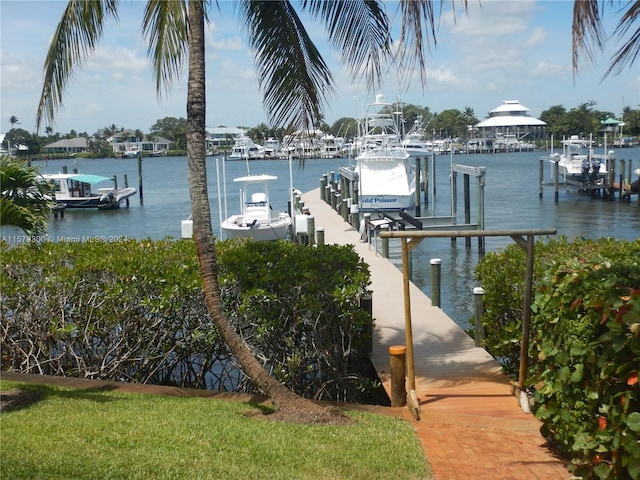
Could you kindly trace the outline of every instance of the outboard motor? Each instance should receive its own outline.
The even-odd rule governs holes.
[[[590,179],[595,182],[597,180],[599,171],[601,167],[601,160],[599,159],[595,159],[593,160],[591,177]]]
[[[590,167],[590,163],[588,159],[583,159],[582,162],[582,178],[584,179],[588,179],[589,175]]]

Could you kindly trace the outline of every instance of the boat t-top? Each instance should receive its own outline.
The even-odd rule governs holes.
[[[284,212],[278,213],[274,212],[269,200],[269,183],[277,179],[277,176],[261,174],[262,175],[251,175],[235,178],[234,182],[242,184],[240,195],[240,213],[232,215],[221,223],[221,227],[227,239],[238,238],[252,238],[259,241],[285,240],[292,222],[289,214]]]

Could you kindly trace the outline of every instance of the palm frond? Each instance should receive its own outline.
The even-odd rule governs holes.
[[[572,50],[573,51],[572,60],[574,75],[577,73],[580,61],[580,56],[583,52],[589,63],[593,62],[595,58],[594,46],[598,50],[602,51],[604,47],[605,37],[597,0],[575,0],[573,11],[572,40],[573,45]]]
[[[273,125],[284,125],[296,129],[310,129],[321,117],[321,107],[328,96],[334,92],[331,72],[306,31],[298,15],[288,1],[258,2],[247,0],[238,5],[244,20],[256,64],[259,83],[264,92],[264,107]]]
[[[353,78],[365,78],[369,90],[375,90],[382,79],[382,66],[385,60],[391,57],[391,45],[390,29],[388,18],[380,3],[374,0],[355,0],[333,1],[307,0],[302,2],[302,8],[308,10],[311,14],[320,18],[326,25],[331,44],[341,52],[343,62],[348,68]]]
[[[36,127],[38,131],[44,117],[48,126],[53,124],[56,111],[62,106],[63,93],[68,81],[72,77],[75,66],[80,66],[95,49],[97,42],[102,35],[103,27],[107,17],[111,16],[117,19],[117,12],[118,0],[70,0],[58,25],[45,60],[43,89],[39,103],[36,118]]]
[[[633,32],[628,40],[624,41],[625,37],[632,27],[634,23],[640,21],[640,1],[629,2],[629,8],[623,15],[616,28],[616,34],[618,41],[622,41],[623,45],[614,55],[611,63],[604,76],[605,78],[612,73],[617,74],[621,72],[623,68],[627,65],[631,66],[637,58],[640,51],[640,26]]]
[[[143,34],[149,43],[148,52],[153,67],[157,93],[161,95],[163,85],[167,91],[173,80],[178,77],[188,51],[188,32],[187,9],[184,1],[150,0],[146,5],[142,27]]]
[[[36,168],[28,166],[25,162],[4,155],[0,160],[0,225],[14,225],[24,230],[26,234],[33,235],[46,232],[47,226],[47,219],[54,204],[53,200],[54,194],[53,186],[41,180],[39,172]]]
[[[399,44],[396,56],[402,69],[413,71],[417,62],[419,66],[421,82],[424,86],[427,81],[426,76],[425,55],[431,51],[431,49],[437,45],[436,32],[435,10],[432,1],[425,1],[401,0],[399,7],[402,19],[402,25]],[[428,31],[427,35],[423,37],[423,27]]]

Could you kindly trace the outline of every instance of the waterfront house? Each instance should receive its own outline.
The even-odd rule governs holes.
[[[47,145],[44,148],[44,152],[48,154],[66,154],[71,155],[86,151],[88,146],[88,142],[86,137],[76,137],[74,138],[62,139]]]
[[[144,134],[138,137],[133,130],[124,130],[113,135],[108,140],[112,147],[114,154],[120,156],[124,156],[131,152],[141,152],[144,154],[154,154],[165,153],[175,147],[175,142],[162,137]]]
[[[536,140],[544,139],[546,134],[546,122],[529,115],[530,109],[520,104],[519,100],[504,100],[502,104],[490,111],[487,118],[475,125],[475,130],[476,128],[482,138],[491,138],[510,137],[515,136],[515,139],[519,141],[524,139],[529,142]]]

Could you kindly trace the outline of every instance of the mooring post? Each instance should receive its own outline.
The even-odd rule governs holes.
[[[464,174],[463,178],[464,198],[464,220],[466,225],[469,225],[471,223],[470,204],[470,178],[469,174]],[[465,246],[470,247],[471,245],[471,238],[466,236],[465,241]]]
[[[432,282],[431,300],[432,306],[440,307],[441,287],[441,258],[434,258],[430,260],[431,270],[431,284]]]
[[[308,241],[308,245],[314,245],[315,243],[315,219],[313,215],[307,215],[308,219],[307,220],[307,229]]]
[[[481,347],[484,339],[484,329],[482,319],[483,321],[484,309],[484,300],[485,290],[481,287],[476,287],[473,289],[474,299],[475,329],[475,347]]]
[[[415,159],[415,169],[416,173],[415,182],[415,217],[421,217],[420,194],[420,189],[421,167],[421,161],[420,157]]]
[[[138,189],[139,195],[140,205],[144,205],[143,194],[143,184],[142,163],[142,157],[141,152],[138,152],[137,161],[138,170],[139,184]]]
[[[382,238],[381,241],[382,257],[388,259],[389,257],[389,239],[387,238]],[[387,225],[383,225],[379,228],[382,230],[389,230],[389,226]]]
[[[321,227],[316,230],[317,245],[321,246],[325,245],[325,232],[323,227]]]
[[[128,188],[128,179],[127,174],[124,174],[124,184],[125,188]],[[129,198],[128,196],[125,200],[127,208],[128,207],[130,206]]]
[[[326,201],[325,193],[326,191],[326,177],[322,177],[320,180],[320,197],[322,201]]]
[[[371,213],[365,213],[364,216],[364,234],[366,238],[367,243],[371,244],[370,232],[371,226],[370,221],[371,217]]]
[[[428,206],[429,202],[428,198],[429,180],[429,161],[427,157],[425,157],[424,168],[424,172],[423,176],[424,184],[422,185],[424,201],[425,206]]]
[[[544,174],[544,160],[541,158],[539,161],[539,198],[542,199],[543,197],[543,186],[544,178],[543,180]]]
[[[553,170],[554,190],[554,201],[556,204],[559,200],[559,159],[556,159],[553,166]]]
[[[405,368],[406,358],[406,347],[404,346],[399,345],[389,347],[390,361],[391,391],[391,407],[401,407],[406,405],[406,390],[405,386],[406,378]]]
[[[351,225],[354,230],[358,231],[360,226],[360,221],[359,208],[357,202],[354,202],[353,197],[351,200],[350,212],[351,220]]]

